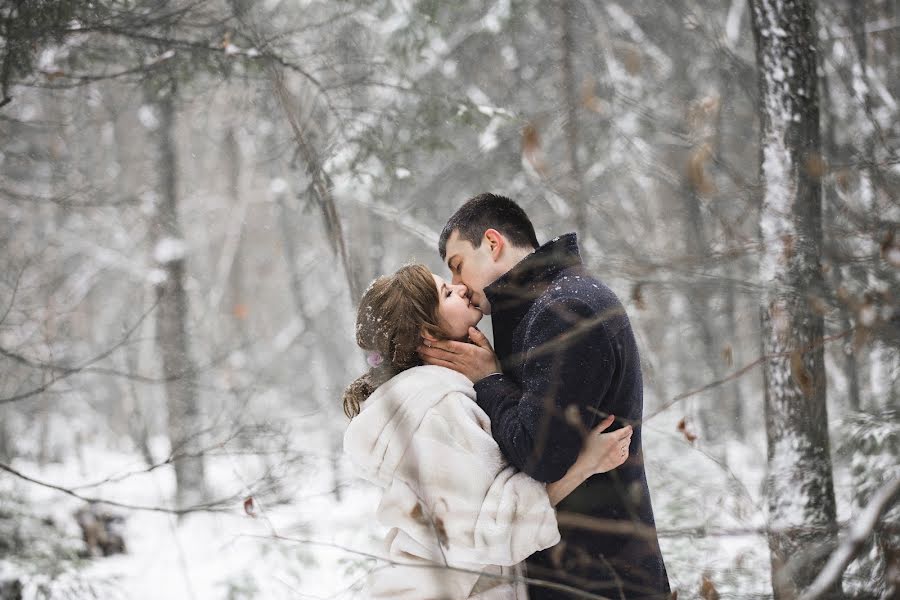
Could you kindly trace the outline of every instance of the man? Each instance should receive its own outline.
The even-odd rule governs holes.
[[[617,426],[635,425],[628,461],[618,469],[590,478],[558,506],[562,541],[556,546],[528,559],[528,577],[552,581],[611,598],[639,599],[668,598],[669,584],[659,547],[641,451],[642,383],[638,350],[625,310],[612,291],[584,270],[574,234],[565,235],[539,247],[532,224],[522,209],[511,199],[483,193],[467,201],[450,219],[440,236],[439,251],[453,275],[453,284],[466,284],[472,303],[492,318],[496,354],[479,330],[469,329],[471,344],[449,341],[432,342],[420,348],[423,361],[457,370],[474,382],[478,403],[491,419],[493,436],[509,462],[541,482],[558,481],[577,458],[584,434],[608,413],[616,416]],[[573,598],[570,594],[543,586],[530,586],[530,599]]]

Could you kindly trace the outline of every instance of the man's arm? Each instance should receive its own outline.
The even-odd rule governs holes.
[[[503,374],[491,375],[475,383],[478,403],[491,419],[493,435],[504,454],[513,465],[540,481],[549,482],[559,480],[575,462],[581,449],[583,435],[600,417],[588,408],[596,406],[608,389],[615,367],[612,342],[603,323],[603,315],[595,315],[592,309],[581,301],[573,299],[561,299],[548,305],[536,317],[525,335],[525,347],[529,349],[524,358],[521,388]]]

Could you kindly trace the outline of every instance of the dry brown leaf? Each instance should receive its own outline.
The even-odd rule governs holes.
[[[434,526],[439,542],[442,547],[447,547],[449,543],[448,535],[446,529],[442,520],[439,516],[435,518]]]
[[[900,239],[896,234],[896,230],[890,230],[885,236],[881,245],[881,258],[896,268],[900,268]]]
[[[809,176],[818,179],[824,176],[827,170],[827,165],[823,157],[819,154],[815,153],[808,158],[805,163],[805,169]]]
[[[581,103],[586,109],[599,114],[603,114],[603,104],[596,94],[596,82],[592,77],[588,77],[582,84],[581,95]]]
[[[722,352],[724,361],[728,367],[732,367],[734,363],[734,355],[733,346],[730,344],[725,344]]]
[[[422,508],[421,503],[417,502],[416,504],[410,512],[410,516],[413,520],[418,522],[422,522],[424,518],[424,513]]]
[[[795,245],[795,239],[793,235],[789,234],[785,234],[781,236],[781,240],[783,248],[783,252],[782,257],[784,261],[784,264],[789,264],[794,255]]]
[[[839,188],[844,192],[849,191],[850,183],[850,172],[846,169],[842,169],[835,174],[835,181]]]
[[[699,595],[704,600],[719,600],[720,596],[708,574],[703,574],[701,584]]]
[[[715,187],[714,183],[705,170],[705,165],[712,154],[711,146],[706,142],[694,148],[691,153],[688,161],[687,170],[687,177],[690,184],[697,193],[706,195],[715,192]]]
[[[634,284],[631,291],[631,300],[635,305],[638,310],[646,310],[646,304],[643,292],[643,284],[639,282]]]
[[[803,353],[798,350],[793,350],[790,356],[790,366],[792,378],[801,390],[805,397],[809,398],[813,397],[815,390],[815,382],[813,376],[806,367],[803,360]]]
[[[684,417],[677,423],[677,430],[682,433],[687,441],[692,444],[696,441],[697,435],[691,432],[687,429],[686,422],[686,418]]]
[[[522,137],[522,153],[523,157],[540,176],[545,176],[546,170],[546,166],[543,159],[538,131],[534,124],[530,123],[524,127]]]

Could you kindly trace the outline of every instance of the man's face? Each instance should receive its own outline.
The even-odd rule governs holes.
[[[464,284],[468,290],[471,301],[476,306],[485,314],[490,314],[491,309],[490,304],[484,294],[484,289],[507,271],[500,264],[487,239],[483,239],[481,244],[477,249],[469,242],[459,238],[458,231],[454,230],[448,239],[446,246],[446,262],[452,275],[452,281],[453,285]]]

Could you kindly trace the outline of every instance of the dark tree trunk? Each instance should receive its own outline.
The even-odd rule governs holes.
[[[190,353],[188,331],[189,304],[184,282],[186,275],[186,262],[178,216],[177,177],[177,153],[175,143],[175,103],[176,86],[172,81],[160,91],[155,101],[159,112],[159,124],[158,131],[160,204],[157,214],[157,238],[154,256],[161,272],[161,280],[157,285],[157,345],[162,364],[168,412],[168,430],[176,478],[176,506],[183,508],[203,500],[205,493],[203,458],[200,454],[200,434],[196,368]]]
[[[791,598],[813,581],[836,543],[836,511],[828,434],[823,346],[824,320],[814,307],[823,290],[821,266],[822,216],[820,170],[813,167],[821,162],[816,65],[816,33],[812,3],[808,0],[751,0],[752,27],[756,41],[760,91],[761,179],[764,190],[760,217],[761,251],[760,259],[762,346],[767,359],[764,364],[765,409],[768,453],[768,499],[773,588],[776,600]],[[841,597],[840,584],[831,589],[828,597]]]

